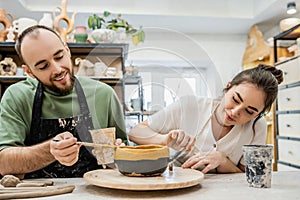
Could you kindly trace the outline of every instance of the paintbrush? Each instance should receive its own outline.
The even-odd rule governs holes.
[[[118,147],[116,145],[104,144],[99,144],[87,142],[83,142],[79,141],[80,142],[76,142],[76,144],[90,147],[103,147],[110,148],[114,148]],[[62,140],[53,139],[54,142],[58,142]]]

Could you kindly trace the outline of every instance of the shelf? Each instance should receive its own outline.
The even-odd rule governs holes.
[[[139,84],[141,81],[142,80],[140,76],[125,76],[124,79],[125,84],[131,85],[130,84],[134,85],[135,84]]]
[[[28,77],[26,76],[0,76],[0,82],[5,83],[17,82],[23,80],[24,80]]]
[[[300,55],[298,55],[296,56],[290,57],[287,59],[283,61],[275,63],[274,66],[277,66],[285,63],[298,58],[300,57]]]
[[[300,24],[297,25],[277,35],[273,37],[274,41],[274,61],[276,64],[278,60],[277,55],[277,41],[280,40],[296,40],[299,36],[300,38]]]
[[[279,40],[277,39],[286,40],[293,40],[297,39],[300,35],[300,24],[299,24],[295,26],[275,36],[274,35],[274,40]]]
[[[121,55],[125,60],[127,59],[128,49],[129,44],[121,43],[68,43],[68,47],[69,47],[72,53],[72,55],[75,55],[80,54],[78,55],[86,54],[90,55],[94,54],[106,56],[116,56]],[[90,50],[93,49],[92,51]]]
[[[78,54],[88,54],[92,51],[90,50],[95,48],[95,52],[93,50],[92,53],[97,53],[97,54],[104,55],[120,55],[127,56],[127,55],[129,44],[125,43],[68,43],[68,47],[72,50],[72,55],[73,53]],[[15,42],[0,42],[0,52],[15,52]]]

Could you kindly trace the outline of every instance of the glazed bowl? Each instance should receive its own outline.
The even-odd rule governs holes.
[[[116,32],[112,30],[108,29],[96,29],[92,31],[91,36],[93,40],[97,43],[112,43],[114,41]]]
[[[118,170],[122,174],[128,176],[158,176],[162,174],[166,169],[168,165],[169,161],[169,149],[167,146],[157,145],[140,145],[138,146],[121,146],[116,148],[114,160]]]

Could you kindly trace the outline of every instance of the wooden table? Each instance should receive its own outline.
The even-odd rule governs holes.
[[[127,199],[170,199],[175,200],[182,199],[186,200],[190,199],[207,200],[233,200],[237,199],[246,200],[254,200],[258,199],[269,200],[275,200],[282,199],[293,200],[300,199],[300,171],[294,171],[290,172],[273,172],[272,179],[272,188],[253,188],[248,186],[245,178],[245,174],[240,173],[234,174],[206,174],[204,180],[200,186],[200,184],[189,188],[172,190],[152,191],[130,191],[104,188],[88,184],[82,178],[62,179],[52,179],[56,185],[63,184],[75,184],[75,189],[72,193],[42,198],[34,198],[34,200],[39,199],[49,200],[52,199],[60,199],[79,200],[83,199],[87,200]]]

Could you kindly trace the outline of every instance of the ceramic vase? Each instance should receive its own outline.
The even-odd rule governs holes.
[[[12,22],[14,18],[11,14],[7,13],[6,13],[5,9],[1,8],[0,9],[0,24],[1,24],[3,29],[1,31],[1,27],[0,30],[0,41],[4,41],[6,38],[6,34],[7,36],[8,31],[7,29],[11,27],[11,22]],[[6,17],[10,17],[10,19],[8,18]]]
[[[87,40],[88,36],[87,32],[87,28],[84,26],[76,26],[75,29],[74,38],[77,44],[78,43],[85,43]]]
[[[116,34],[115,41],[113,42],[120,43],[125,43],[127,40],[127,34],[125,28],[118,28],[117,32],[116,30]]]
[[[50,13],[44,13],[43,16],[39,21],[39,25],[43,25],[48,27],[52,29],[53,27],[53,21],[52,17]]]

